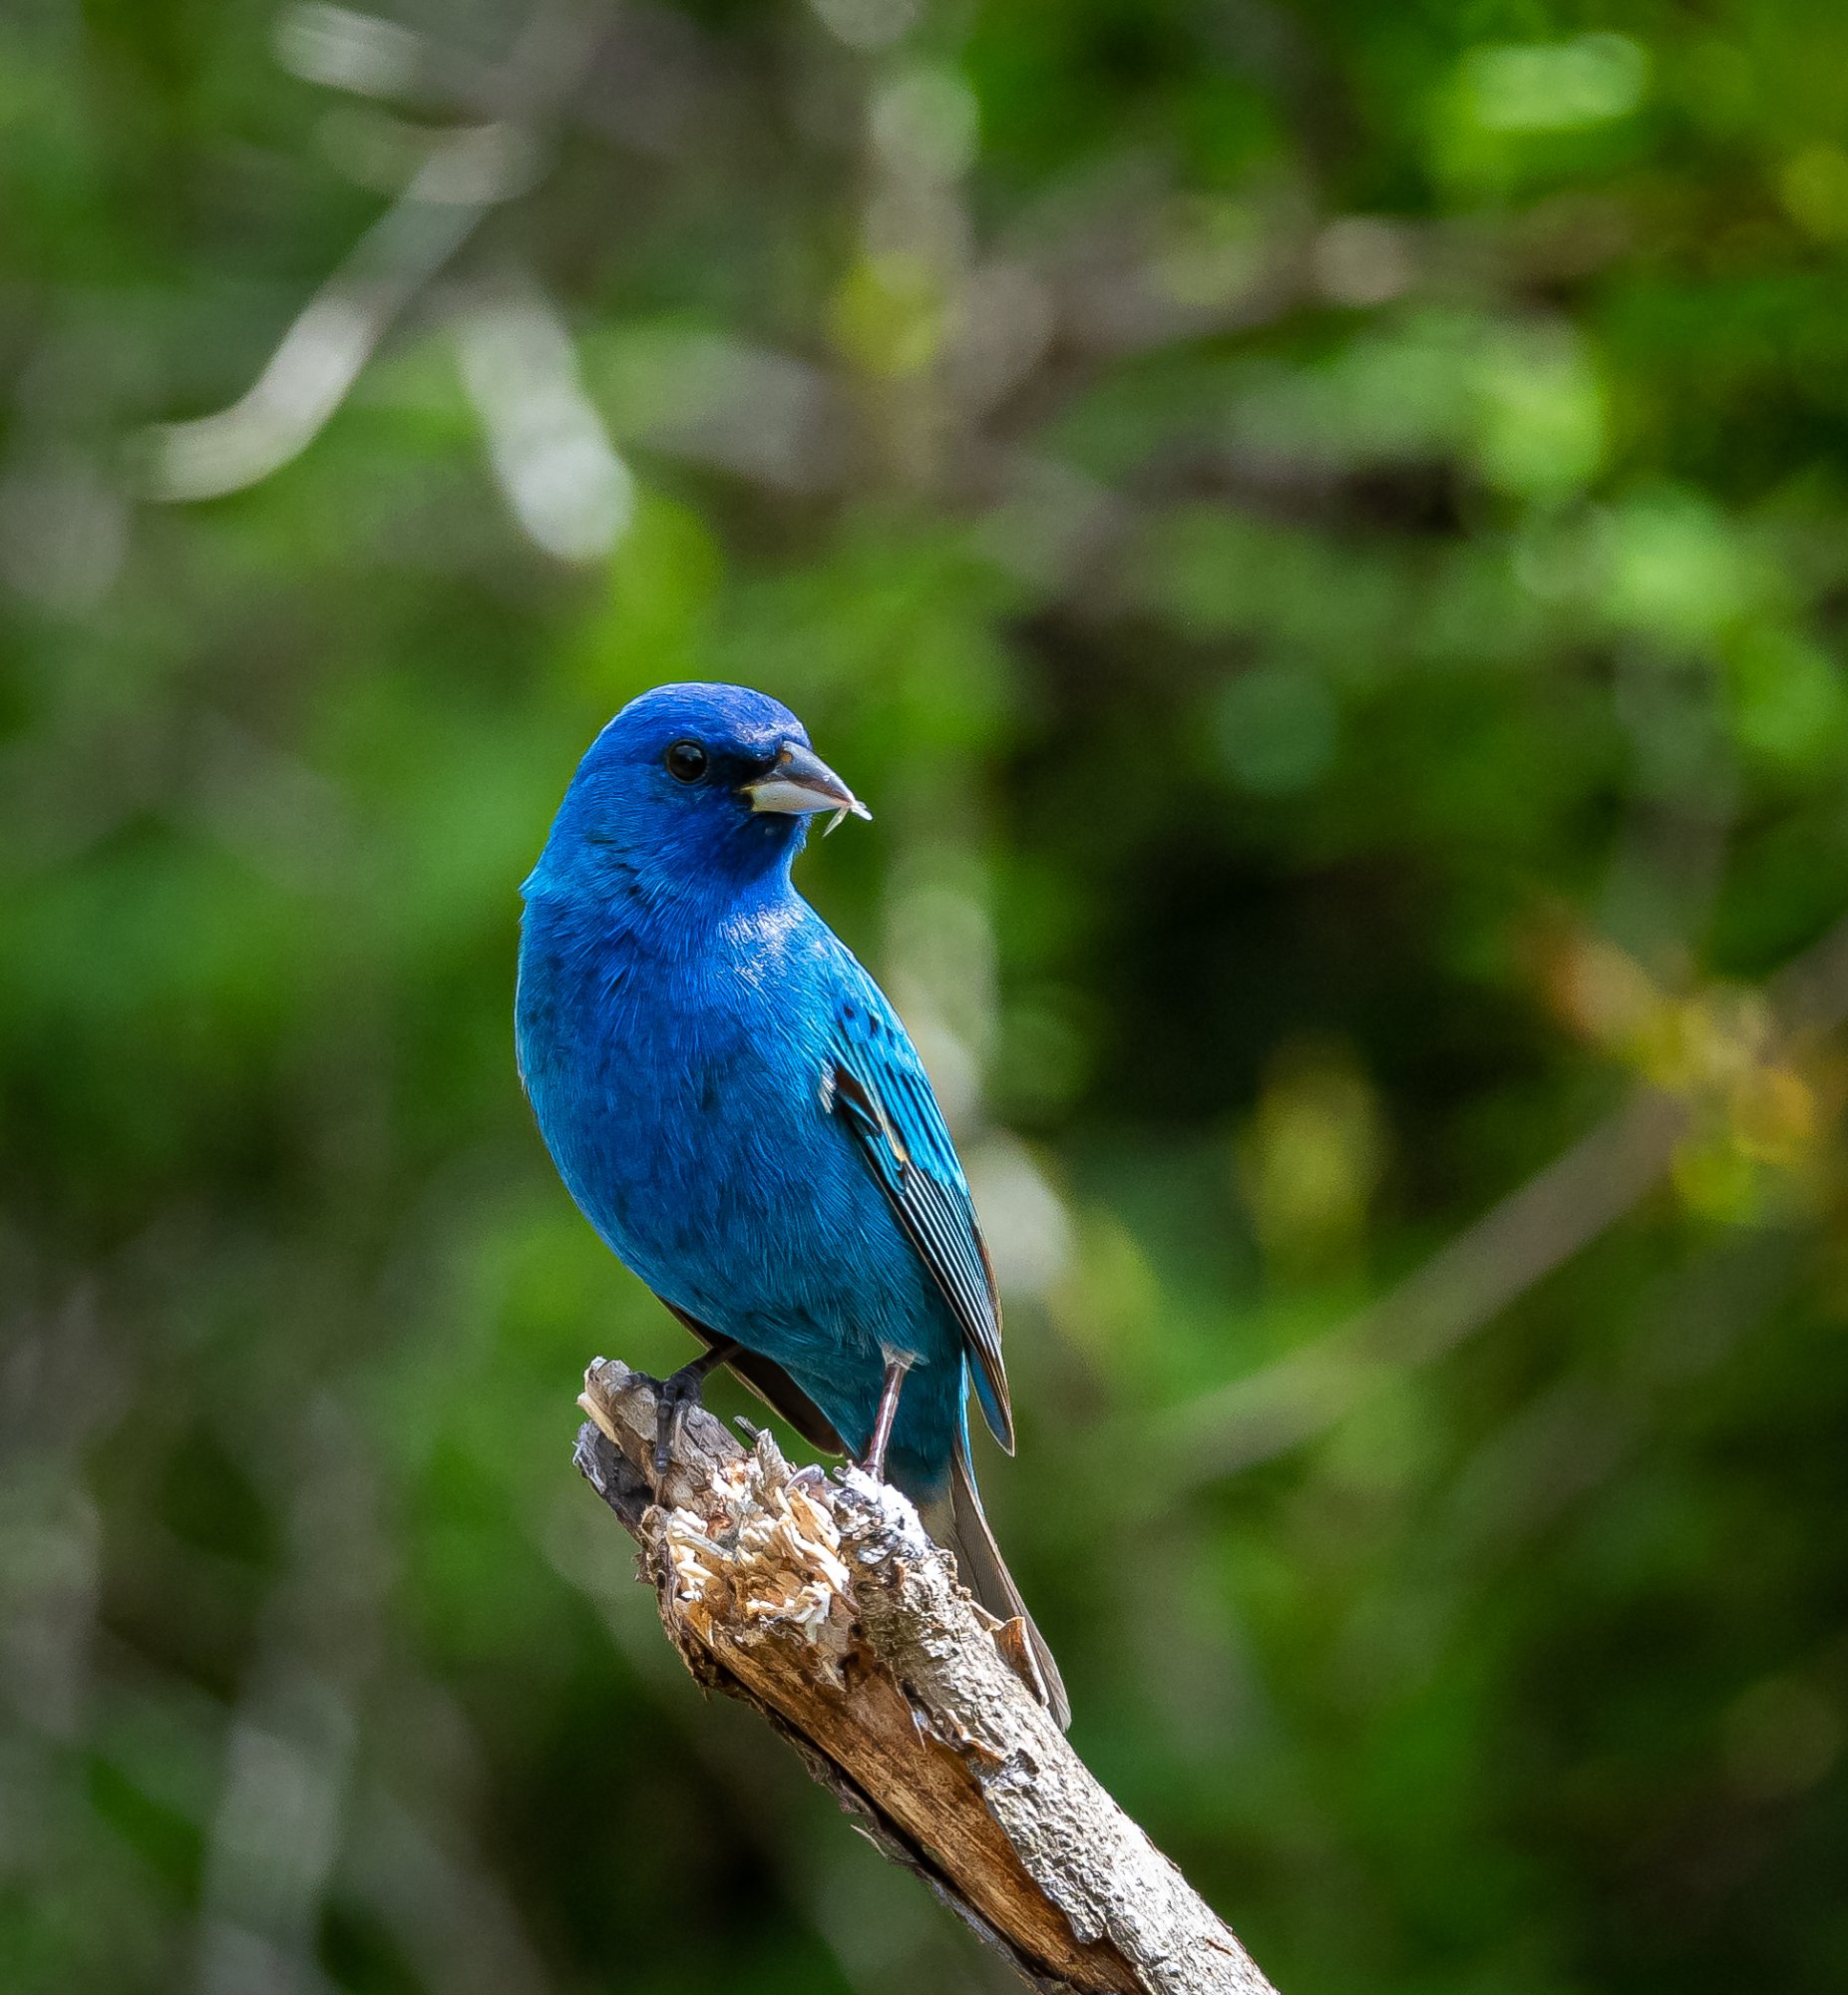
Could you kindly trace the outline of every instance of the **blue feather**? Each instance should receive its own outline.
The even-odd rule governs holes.
[[[846,1113],[909,1237],[950,1306],[974,1363],[971,1376],[986,1422],[1002,1446],[1012,1453],[1015,1437],[1000,1344],[1000,1305],[992,1268],[963,1172],[917,1049],[884,997],[855,963],[857,991],[841,999],[836,1020],[834,1087],[836,1104]]]

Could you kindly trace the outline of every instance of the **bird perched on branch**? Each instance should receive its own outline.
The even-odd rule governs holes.
[[[919,1054],[883,993],[791,883],[812,816],[870,813],[816,754],[794,713],[761,693],[723,684],[671,684],[640,695],[605,726],[574,773],[525,894],[516,1013],[520,1069],[547,1145],[571,1195],[605,1242],[707,1348],[664,1386],[656,1463],[663,1468],[674,1419],[715,1365],[726,1364],[816,1444],[849,1454],[914,1498],[979,1601],[1005,1622],[1018,1619],[1046,1701],[1064,1724],[1069,1713],[1057,1671],[1002,1561],[980,1503],[970,1463],[966,1403],[971,1389],[994,1435],[1011,1453],[1013,1434],[994,1279],[962,1170]]]

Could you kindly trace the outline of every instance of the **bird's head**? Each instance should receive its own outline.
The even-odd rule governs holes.
[[[721,893],[787,867],[815,814],[871,816],[843,781],[814,754],[802,723],[782,703],[748,688],[711,682],[659,686],[631,701],[605,726],[582,759],[567,790],[528,892],[554,887],[638,892],[650,899],[707,891]]]

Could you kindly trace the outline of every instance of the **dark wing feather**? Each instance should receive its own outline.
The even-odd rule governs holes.
[[[930,1273],[962,1331],[983,1415],[1000,1443],[1012,1452],[1013,1432],[1008,1390],[1001,1356],[999,1295],[963,1173],[923,1064],[902,1025],[870,981],[839,1007],[827,1098],[857,1138],[912,1244]]]
[[[815,1446],[837,1454],[847,1454],[850,1450],[826,1415],[777,1363],[756,1353],[737,1347],[724,1362],[758,1397]],[[711,1348],[730,1341],[664,1298],[657,1298],[682,1325]]]

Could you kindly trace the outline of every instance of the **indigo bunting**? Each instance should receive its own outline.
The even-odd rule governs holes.
[[[663,1467],[672,1421],[714,1365],[726,1364],[816,1445],[847,1453],[912,1496],[979,1602],[1005,1621],[1021,1616],[1046,1702],[1064,1724],[1069,1714],[1056,1666],[1026,1612],[987,1525],[970,1464],[966,1398],[971,1389],[995,1437],[1013,1451],[996,1285],[963,1173],[919,1054],[881,990],[791,883],[812,815],[868,814],[780,702],[739,686],[689,683],[661,686],[634,699],[601,731],[574,773],[524,895],[516,1012],[519,1067],[545,1141],[574,1201],[607,1245],[707,1347],[664,1388],[656,1467]]]

